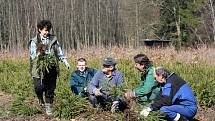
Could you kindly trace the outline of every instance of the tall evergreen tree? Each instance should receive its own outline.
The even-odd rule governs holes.
[[[199,11],[203,4],[203,1],[205,0],[163,0],[160,5],[161,9],[160,12],[161,10],[160,16],[161,14],[161,24],[159,34],[164,36],[167,39],[172,39],[174,44],[178,50],[183,44],[187,43],[190,44],[195,43],[195,39],[193,38],[191,29],[197,27],[200,23],[201,15]]]

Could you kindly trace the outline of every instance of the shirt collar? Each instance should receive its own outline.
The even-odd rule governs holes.
[[[47,37],[42,37],[41,40],[45,40],[49,39],[48,35]]]

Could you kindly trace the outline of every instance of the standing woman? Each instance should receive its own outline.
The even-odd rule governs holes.
[[[70,66],[66,58],[63,53],[59,43],[57,40],[57,38],[49,33],[52,27],[51,21],[47,20],[43,20],[38,23],[37,28],[38,32],[35,37],[31,39],[29,43],[30,57],[30,73],[33,79],[34,83],[34,88],[40,105],[43,106],[45,105],[45,110],[47,115],[51,115],[52,113],[52,106],[54,95],[54,91],[56,87],[56,82],[57,76],[59,72],[59,67],[58,62],[59,60],[64,63],[68,70]],[[45,94],[45,97],[42,95]]]

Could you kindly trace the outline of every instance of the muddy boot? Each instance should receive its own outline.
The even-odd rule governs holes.
[[[48,116],[52,115],[52,105],[49,103],[45,103],[45,111]]]

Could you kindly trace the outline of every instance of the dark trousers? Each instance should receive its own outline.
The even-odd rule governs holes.
[[[101,107],[102,108],[105,110],[109,110],[111,106],[113,101],[119,101],[119,110],[122,111],[126,109],[127,108],[127,104],[122,97],[119,96],[115,98],[115,99],[110,96],[106,95],[98,96],[93,95],[89,95],[89,100],[94,108],[99,104]],[[107,104],[109,103],[110,105]]]
[[[40,78],[33,78],[34,82],[34,88],[37,96],[39,100],[43,103],[44,103],[43,96],[45,93],[45,102],[47,103],[51,103],[51,104],[53,103],[54,93],[56,86],[57,72],[55,68],[51,68],[53,69],[49,69],[49,72],[45,72],[44,75],[44,79],[41,80]]]

